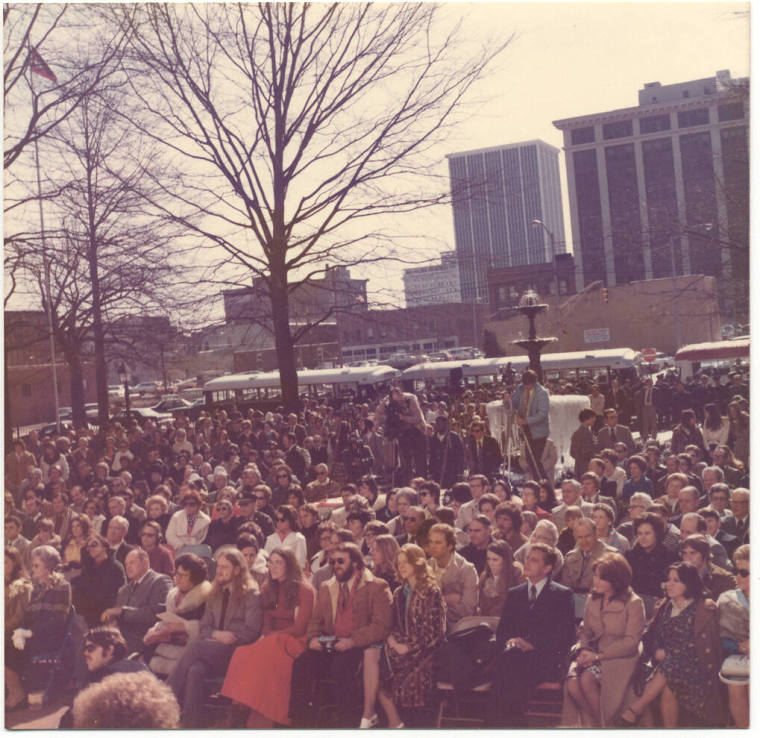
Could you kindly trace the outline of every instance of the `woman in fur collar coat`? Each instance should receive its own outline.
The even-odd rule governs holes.
[[[207,568],[204,560],[193,554],[183,554],[175,560],[175,585],[168,593],[166,603],[166,612],[160,616],[160,620],[145,634],[144,641],[145,645],[156,645],[155,652],[149,663],[150,668],[155,674],[170,675],[188,644],[199,638],[199,621],[205,610],[205,604],[211,589],[211,584],[207,579]]]

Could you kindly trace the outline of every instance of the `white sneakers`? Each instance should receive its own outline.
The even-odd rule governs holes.
[[[370,729],[376,727],[379,721],[378,715],[374,714],[369,718],[362,717],[361,719],[359,729]]]

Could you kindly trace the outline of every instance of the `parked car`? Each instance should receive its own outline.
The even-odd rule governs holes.
[[[184,399],[183,399],[176,395],[164,395],[161,400],[155,405],[151,406],[152,409],[160,413],[170,413],[187,409],[191,403]]]
[[[140,395],[140,396],[149,394],[154,395],[158,393],[160,383],[152,381],[148,381],[146,382],[141,382],[130,389],[130,392]]]
[[[173,420],[173,415],[168,412],[158,412],[150,408],[130,408],[130,416],[141,422],[149,419],[158,424],[171,421]],[[117,422],[124,423],[126,419],[126,414],[124,408],[111,417],[111,422]]]

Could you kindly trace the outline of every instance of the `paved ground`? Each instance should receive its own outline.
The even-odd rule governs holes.
[[[62,715],[70,705],[70,701],[64,697],[53,700],[46,708],[31,707],[23,708],[5,712],[5,728],[19,730],[48,730],[57,728]]]

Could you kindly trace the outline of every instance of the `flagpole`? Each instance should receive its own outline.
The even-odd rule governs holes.
[[[60,434],[59,398],[55,349],[55,340],[53,328],[52,307],[52,298],[50,266],[46,246],[40,167],[38,138],[35,134],[34,144],[38,197],[40,225],[45,287],[47,293],[46,306],[50,347],[55,413],[56,434]],[[34,86],[34,72],[30,70],[30,83],[33,100],[35,95]],[[31,42],[29,42],[29,55],[30,61],[32,51]]]

